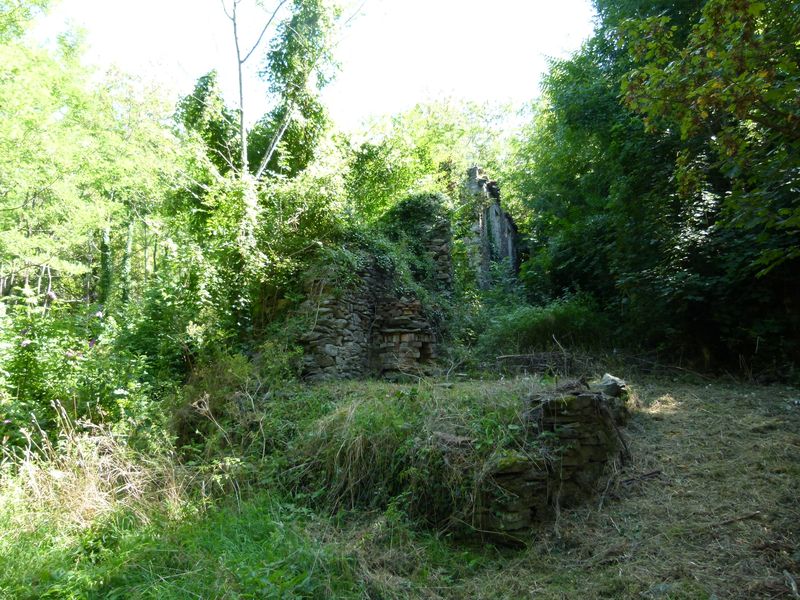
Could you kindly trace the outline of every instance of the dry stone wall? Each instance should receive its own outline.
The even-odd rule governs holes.
[[[316,281],[309,282],[309,298],[301,308],[310,318],[313,326],[301,339],[304,346],[303,369],[305,377],[310,380],[348,379],[367,376],[394,377],[405,374],[422,375],[431,373],[437,356],[438,330],[426,315],[422,303],[415,297],[398,293],[394,273],[380,267],[373,261],[356,275],[355,285],[346,289]],[[452,238],[449,221],[437,220],[429,228],[423,244],[428,257],[433,264],[432,281],[426,282],[435,292],[447,292],[452,287],[453,271],[451,257]]]
[[[340,292],[315,281],[312,287],[315,292],[300,308],[312,317],[312,327],[301,338],[305,348],[303,363],[304,375],[311,380],[322,380],[340,378],[353,378],[366,374],[369,368],[372,340],[370,335],[375,319],[375,287],[382,285],[382,279],[377,271],[371,270],[361,274],[358,287]]]
[[[468,176],[465,188],[468,199],[476,206],[476,220],[471,229],[471,236],[466,241],[468,249],[470,264],[476,275],[476,279],[479,287],[485,289],[492,285],[492,265],[505,262],[515,272],[518,266],[518,258],[517,227],[509,214],[502,210],[500,203],[500,192],[497,182],[490,181],[480,167],[473,167],[468,170]]]
[[[432,286],[435,291],[444,292],[451,290],[453,281],[452,246],[452,233],[450,221],[439,220],[431,226],[428,238],[425,241],[426,251],[434,265]]]
[[[355,276],[356,284],[346,289],[336,283],[310,282],[308,298],[301,309],[311,317],[312,327],[302,338],[305,349],[303,366],[305,376],[312,380],[339,379],[403,374],[428,374],[431,370],[437,354],[437,331],[435,325],[426,317],[424,308],[416,298],[396,292],[395,275],[379,267],[374,259]],[[500,208],[498,184],[487,179],[478,167],[469,170],[466,188],[475,201],[477,221],[473,231],[476,237],[468,242],[470,260],[480,287],[488,287],[491,283],[492,265],[503,260],[515,267],[517,259],[517,233],[512,218]],[[432,206],[430,213],[417,210],[405,225],[410,227],[415,241],[432,266],[431,272],[419,283],[432,292],[448,294],[453,286],[452,241],[452,223]]]
[[[575,505],[596,494],[603,484],[608,463],[627,451],[621,429],[628,416],[624,383],[612,377],[621,385],[603,388],[615,395],[591,390],[578,381],[552,393],[535,395],[529,399],[526,420],[532,442],[530,451],[508,452],[498,458],[484,481],[475,520],[477,530],[513,540],[525,535],[535,524],[552,518],[556,509]]]

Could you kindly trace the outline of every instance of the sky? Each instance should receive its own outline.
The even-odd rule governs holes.
[[[519,105],[537,98],[548,57],[567,57],[591,34],[593,14],[590,0],[352,0],[354,4],[345,4],[345,17],[355,15],[348,27],[338,34],[335,52],[340,68],[335,80],[323,91],[323,100],[336,124],[344,130],[356,128],[363,119],[400,112],[424,101],[444,98]],[[232,106],[238,105],[236,62],[230,21],[225,17],[220,0],[60,0],[34,28],[33,37],[45,44],[70,25],[85,29],[87,48],[86,61],[103,69],[113,65],[160,86],[171,99],[190,93],[197,78],[212,69],[217,69],[226,99]],[[258,79],[259,55],[256,51],[246,66],[245,110],[250,123],[270,108],[265,83]],[[253,44],[268,14],[248,0],[242,3],[243,47]],[[264,0],[267,9],[278,0]]]

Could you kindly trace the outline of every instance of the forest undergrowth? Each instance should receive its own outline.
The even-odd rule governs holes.
[[[800,44],[800,0],[594,0],[595,30],[572,55],[549,61],[537,92],[534,71],[512,75],[531,82],[531,100],[520,114],[505,106],[439,98],[344,132],[330,119],[321,93],[337,71],[336,49],[355,17],[331,0],[250,1],[223,0],[219,18],[229,20],[238,56],[228,58],[240,76],[257,63],[266,113],[249,114],[242,85],[237,103],[224,94],[224,74],[210,69],[176,102],[134,76],[89,67],[83,34],[71,28],[44,44],[34,32],[55,1],[0,0],[0,598],[800,598],[800,285]],[[601,376],[607,369],[628,380],[639,403],[625,432],[633,459],[611,465],[609,484],[588,504],[566,510],[533,531],[523,549],[478,542],[464,531],[491,466],[521,448],[549,468],[545,430],[526,437],[525,397],[555,382],[545,377],[502,376],[501,364],[555,355],[546,368]],[[425,376],[394,384],[368,376],[406,378],[414,368],[375,361],[377,311],[385,296],[420,309],[404,354],[419,356]],[[316,331],[323,293],[347,298],[361,282],[370,289],[369,311],[347,310]],[[485,218],[504,211],[511,244],[502,254]],[[350,340],[338,331],[347,316],[372,322]],[[361,347],[364,369],[342,370],[339,358]],[[240,40],[239,24],[251,20],[264,29],[256,40]],[[306,368],[315,348],[322,350],[325,371]],[[311,385],[316,375],[365,379]],[[465,174],[484,172],[485,196]],[[449,456],[441,443],[469,449]]]
[[[359,598],[575,598],[793,598],[800,558],[800,517],[796,484],[800,477],[800,410],[796,388],[640,378],[634,382],[639,406],[625,432],[633,458],[628,464],[614,466],[604,494],[582,507],[564,511],[532,533],[527,549],[514,549],[471,541],[424,526],[397,499],[381,508],[342,508],[330,513],[300,490],[283,485],[259,486],[247,471],[232,471],[233,455],[206,470],[164,455],[134,453],[112,431],[63,423],[59,445],[5,460],[0,495],[0,596],[10,598],[246,598],[274,597]],[[418,385],[358,382],[296,387],[291,396],[316,405],[316,414],[292,417],[298,439],[313,431],[319,415],[332,415],[356,402],[381,407],[384,416],[392,414],[391,403],[452,401],[458,397],[473,399],[460,406],[470,410],[483,403],[508,403],[543,384],[525,377],[498,381],[472,381],[443,385],[430,381]],[[263,475],[286,481],[268,470],[285,467],[288,450],[275,449]]]

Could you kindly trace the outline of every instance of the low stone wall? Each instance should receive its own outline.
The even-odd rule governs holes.
[[[478,531],[513,540],[525,535],[537,523],[551,519],[557,509],[572,506],[596,495],[605,484],[608,463],[627,450],[619,427],[627,420],[628,412],[623,382],[616,396],[590,390],[586,385],[576,382],[570,386],[552,393],[536,395],[529,399],[525,420],[531,442],[529,452],[522,449],[499,456],[483,481],[476,511],[475,526]]]

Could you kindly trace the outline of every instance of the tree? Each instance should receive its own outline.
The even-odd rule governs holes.
[[[158,120],[163,119],[164,109],[141,85],[119,77],[108,77],[102,85],[89,84],[90,73],[80,65],[80,40],[74,36],[62,36],[56,53],[30,48],[17,40],[0,45],[0,215],[0,287],[6,296],[16,287],[32,287],[40,296],[50,291],[73,298],[93,298],[96,292],[96,271],[103,230],[114,229],[120,220],[143,222],[170,178],[168,174],[175,164],[173,140]]]
[[[797,117],[797,3],[766,3],[743,0],[672,1],[648,0],[597,0],[600,20],[594,36],[572,59],[554,61],[545,80],[543,103],[535,109],[535,118],[519,138],[508,182],[530,206],[531,257],[521,269],[532,298],[542,301],[569,294],[590,292],[620,322],[619,331],[638,344],[666,349],[702,363],[750,365],[797,359],[800,322],[789,308],[800,302],[793,280],[797,262],[798,234],[797,205],[797,133],[793,125]]]
[[[197,134],[202,141],[211,161],[221,174],[243,166],[240,161],[241,151],[240,128],[236,126],[237,118],[234,112],[226,106],[219,84],[216,71],[211,71],[198,79],[191,95],[182,98],[177,104],[176,119],[187,131]]]
[[[26,29],[29,23],[34,19],[36,15],[46,11],[50,3],[50,0],[0,0],[0,43],[6,42],[12,39],[20,37]]]
[[[305,154],[298,165],[308,164],[308,154],[318,140],[326,122],[325,112],[315,95],[309,90],[309,82],[313,79],[318,90],[325,86],[331,77],[327,67],[332,63],[332,35],[338,11],[329,9],[323,0],[292,0],[290,16],[279,24],[266,55],[265,67],[259,74],[269,82],[269,91],[276,100],[275,108],[258,122],[255,128],[256,144],[249,143],[250,133],[247,128],[243,82],[245,64],[258,49],[266,33],[288,0],[280,0],[270,14],[255,43],[246,51],[242,46],[239,21],[242,0],[232,0],[230,6],[223,2],[226,17],[231,21],[236,52],[239,89],[239,140],[241,173],[243,178],[249,176],[251,159],[259,166],[254,170],[255,180],[261,179],[273,159],[284,137],[289,133],[290,146],[299,154]],[[297,173],[298,164],[289,169]],[[290,127],[299,120],[291,132]]]
[[[239,32],[239,11],[242,0],[231,0],[230,9],[224,0],[223,1],[223,9],[232,25],[234,42],[236,51],[239,100],[239,132],[240,160],[243,176],[249,173],[248,160],[248,153],[247,128],[246,124],[243,80],[244,76],[243,70],[246,63],[258,48],[264,36],[280,10],[288,0],[280,0],[263,27],[260,34],[254,44],[246,52],[242,47]]]
[[[674,35],[675,27],[669,17],[661,16],[632,22],[622,29],[621,41],[629,46],[638,63],[622,82],[627,105],[644,115],[651,129],[678,125],[683,141],[695,141],[683,150],[676,171],[685,195],[703,193],[712,167],[725,175],[730,192],[722,209],[727,224],[748,232],[760,247],[756,260],[764,273],[785,262],[800,257],[800,202],[794,190],[800,182],[797,171],[800,142],[800,49],[795,41],[800,37],[799,3],[740,0],[709,0],[685,41]]]

